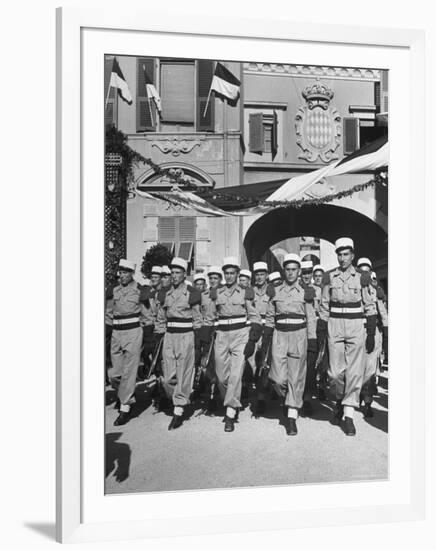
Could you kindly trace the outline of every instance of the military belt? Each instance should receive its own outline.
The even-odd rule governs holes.
[[[185,333],[193,331],[193,324],[192,319],[178,318],[167,318],[167,333]]]

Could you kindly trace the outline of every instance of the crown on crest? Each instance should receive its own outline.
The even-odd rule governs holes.
[[[334,95],[334,92],[326,85],[317,80],[315,83],[304,88],[302,92],[303,98],[308,102],[314,102],[319,103],[330,102]]]

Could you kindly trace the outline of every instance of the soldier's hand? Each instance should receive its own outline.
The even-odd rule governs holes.
[[[366,343],[366,350],[368,354],[372,352],[374,350],[375,344],[375,337],[373,333],[372,332],[367,334]]]
[[[255,350],[255,342],[252,340],[248,340],[244,350],[244,357],[246,358],[250,357],[254,354]]]

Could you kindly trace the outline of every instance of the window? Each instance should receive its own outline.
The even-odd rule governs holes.
[[[177,256],[184,258],[188,262],[189,268],[189,272],[193,267],[194,261],[196,234],[196,217],[160,217],[158,220],[158,241],[166,246]]]
[[[278,149],[278,119],[276,111],[273,111],[273,113],[269,114],[262,112],[250,112],[248,121],[249,125],[249,151],[260,155],[264,154],[271,154],[271,159],[274,160]]]
[[[374,116],[360,112],[360,116],[346,117],[343,118],[343,141],[344,155],[350,154],[361,148],[382,136],[387,134],[387,126],[378,124]],[[375,113],[375,106],[370,109]]]
[[[116,125],[117,113],[116,89],[113,86],[109,91],[109,86],[114,56],[105,56],[104,67],[104,82],[105,104],[105,128],[108,128],[109,126]]]
[[[214,132],[214,99],[212,93],[206,113],[205,109],[213,76],[215,64],[212,60],[189,60],[144,58],[140,56],[137,60],[137,90],[136,123],[137,132],[169,131],[173,132],[190,130],[194,129],[200,132]],[[161,99],[162,111],[159,115],[153,99],[147,98],[146,83],[153,84]]]

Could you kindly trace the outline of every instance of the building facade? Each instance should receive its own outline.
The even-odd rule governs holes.
[[[235,104],[209,93],[216,61],[202,60],[116,56],[133,98],[131,106],[119,99],[112,88],[107,98],[105,124],[113,124],[128,136],[129,146],[166,171],[164,175],[143,164],[135,170],[135,195],[127,201],[126,220],[127,256],[139,264],[147,249],[157,242],[165,243],[174,254],[186,257],[192,271],[218,263],[223,256],[237,255],[245,266],[264,258],[275,269],[286,252],[297,252],[332,267],[335,261],[332,246],[335,238],[345,234],[354,237],[359,246],[357,254],[372,257],[382,279],[387,276],[387,194],[371,188],[331,204],[301,210],[279,209],[261,216],[215,218],[146,198],[146,191],[170,191],[176,179],[189,181],[197,186],[223,190],[227,187],[281,181],[318,168],[355,151],[364,145],[387,133],[387,73],[376,69],[308,66],[288,64],[224,62],[225,66],[241,81],[241,96]],[[360,173],[323,180],[311,190],[312,197],[320,197],[372,179],[370,173]],[[146,83],[154,85],[161,99],[161,113],[157,111],[155,102],[147,98]],[[107,92],[112,57],[106,59],[105,92]]]

